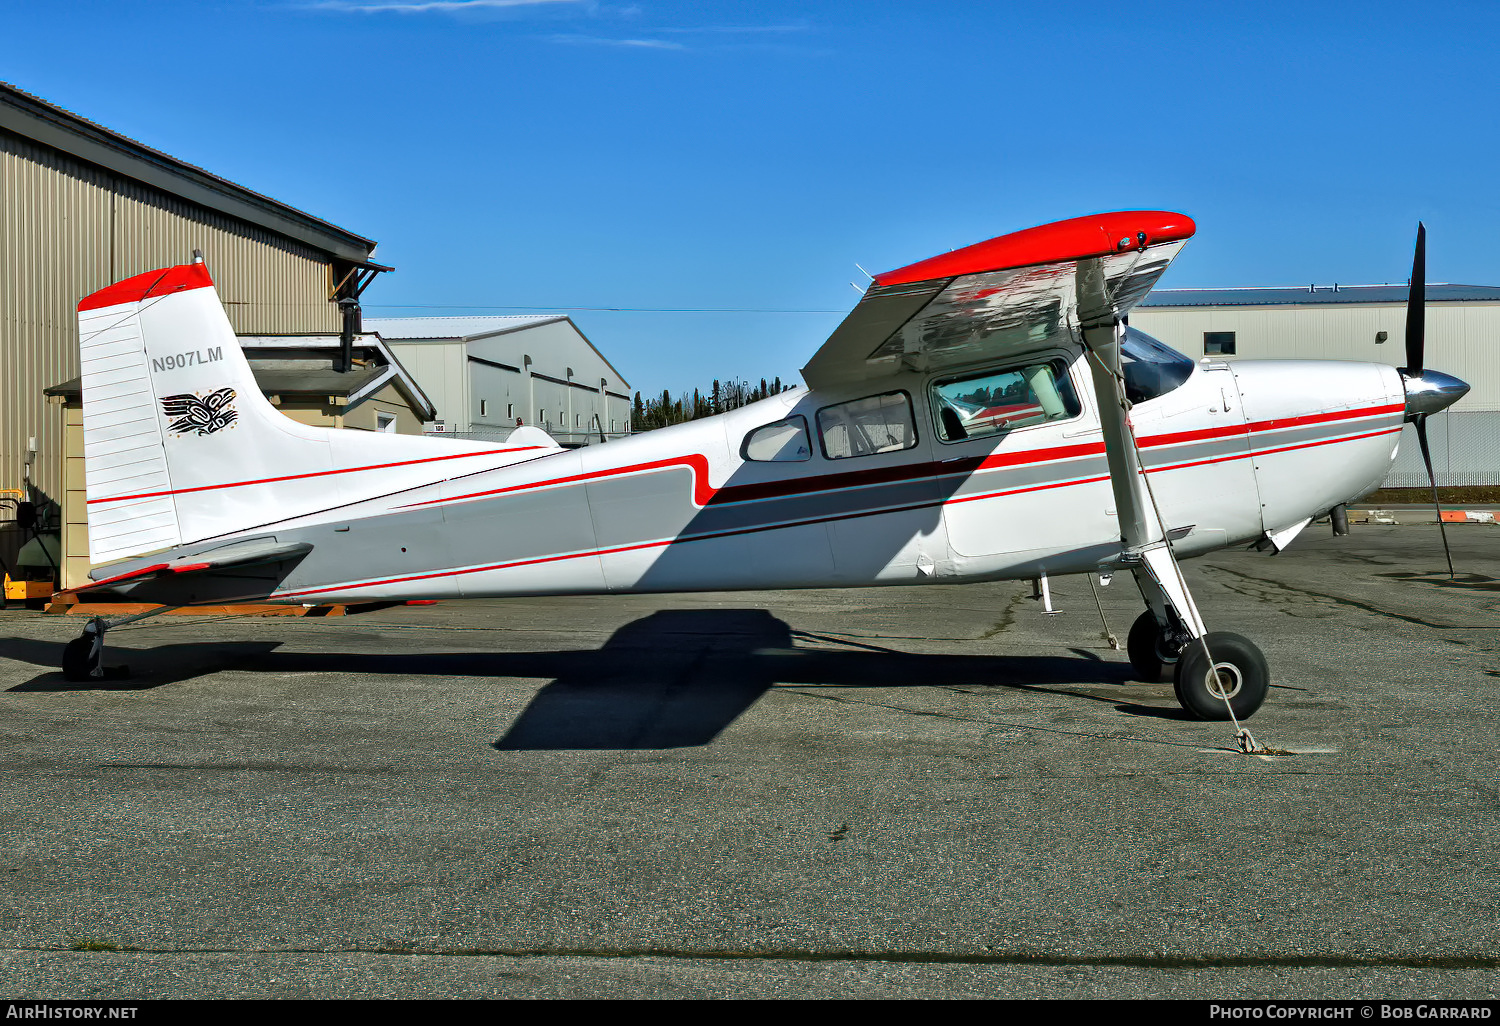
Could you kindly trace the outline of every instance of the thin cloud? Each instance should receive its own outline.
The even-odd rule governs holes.
[[[597,45],[672,50],[686,50],[683,44],[665,40],[641,39],[625,39],[590,36],[574,34],[559,34],[549,37],[552,42],[577,45]]]
[[[354,0],[321,0],[304,5],[310,8],[340,12],[413,14],[430,13],[459,13],[473,11],[509,9],[560,4],[579,4],[583,0],[417,0],[413,2],[398,0],[371,3]]]
[[[805,32],[810,30],[810,26],[804,23],[758,26],[711,26],[689,27],[667,27],[652,30],[658,32],[670,34],[760,34]]]

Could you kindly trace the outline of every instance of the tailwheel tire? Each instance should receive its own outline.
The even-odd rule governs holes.
[[[1230,717],[1225,698],[1238,720],[1248,719],[1263,704],[1269,688],[1269,672],[1265,658],[1258,648],[1246,638],[1226,631],[1206,634],[1203,640],[1212,658],[1212,675],[1202,642],[1191,642],[1185,647],[1177,664],[1174,679],[1174,688],[1179,704],[1197,719],[1227,721]]]
[[[93,673],[100,660],[94,655],[94,639],[88,636],[84,636],[75,639],[66,645],[63,653],[62,668],[65,678],[74,682],[84,682],[93,679]]]
[[[1182,649],[1170,640],[1157,622],[1151,611],[1147,610],[1138,617],[1130,629],[1127,639],[1127,655],[1141,682],[1160,683],[1170,679]]]

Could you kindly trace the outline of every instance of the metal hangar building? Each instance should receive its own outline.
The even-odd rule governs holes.
[[[364,318],[365,329],[379,334],[433,400],[439,420],[427,429],[464,437],[503,440],[520,424],[541,427],[565,447],[593,444],[630,434],[630,384],[566,315],[539,315]]]
[[[1406,284],[1154,290],[1130,315],[1131,324],[1191,357],[1216,359],[1325,359],[1403,364],[1407,288]],[[1431,418],[1428,428],[1437,483],[1447,486],[1500,485],[1500,287],[1445,284],[1426,285],[1426,366],[1462,378],[1473,390],[1453,407]],[[1389,487],[1426,487],[1427,481],[1414,431],[1409,424],[1402,433],[1399,455],[1385,484]]]
[[[61,499],[70,483],[82,489],[81,458],[65,463],[65,396],[43,392],[79,375],[76,305],[81,298],[128,276],[190,261],[201,251],[237,335],[333,337],[358,329],[358,306],[351,303],[383,267],[370,261],[375,242],[153,149],[8,84],[0,83],[0,497],[33,501],[44,527],[61,533],[65,579],[86,571],[88,549],[82,504],[63,511]],[[12,560],[21,531],[0,530],[0,556]],[[0,504],[0,527],[9,528],[15,503]],[[407,406],[406,398],[388,390],[382,397]],[[425,419],[418,399],[411,417]],[[329,401],[338,404],[337,390],[328,390]]]

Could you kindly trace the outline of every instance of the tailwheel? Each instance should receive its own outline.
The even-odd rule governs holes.
[[[1182,651],[1182,641],[1175,633],[1161,627],[1151,611],[1147,610],[1138,617],[1130,629],[1127,640],[1127,655],[1141,682],[1160,683],[1171,678]]]
[[[61,668],[67,680],[77,682],[87,681],[102,676],[102,646],[97,645],[96,638],[86,635],[68,643],[64,649]]]
[[[108,625],[101,618],[95,618],[89,622],[82,636],[68,643],[64,649],[61,668],[67,681],[82,682],[102,678],[104,674],[102,665],[103,655],[103,634]]]
[[[1174,688],[1179,704],[1196,718],[1206,720],[1228,720],[1232,707],[1234,717],[1241,720],[1249,718],[1263,704],[1269,688],[1269,672],[1265,658],[1258,648],[1244,637],[1229,632],[1214,632],[1186,645],[1176,666]],[[1212,666],[1204,652],[1205,644],[1212,659]]]

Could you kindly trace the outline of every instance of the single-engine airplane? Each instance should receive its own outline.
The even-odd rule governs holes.
[[[1208,632],[1175,560],[1250,542],[1282,549],[1311,521],[1378,486],[1392,464],[1402,424],[1445,408],[1469,390],[1464,382],[1423,368],[1420,233],[1408,321],[1407,368],[1334,361],[1192,361],[1125,322],[1196,229],[1186,215],[1134,210],[1079,218],[1015,232],[882,274],[802,371],[806,385],[721,415],[576,450],[561,449],[543,430],[519,427],[503,445],[309,427],[281,415],[260,393],[202,262],[135,275],[80,302],[87,502],[94,584],[150,604],[366,603],[483,597],[941,584],[1129,571],[1146,602],[1126,648],[1142,680],[1172,678],[1180,704],[1201,719],[1247,718],[1262,704],[1270,681],[1262,652],[1239,634]],[[65,649],[64,673],[77,680],[99,675],[107,620],[96,619]]]

